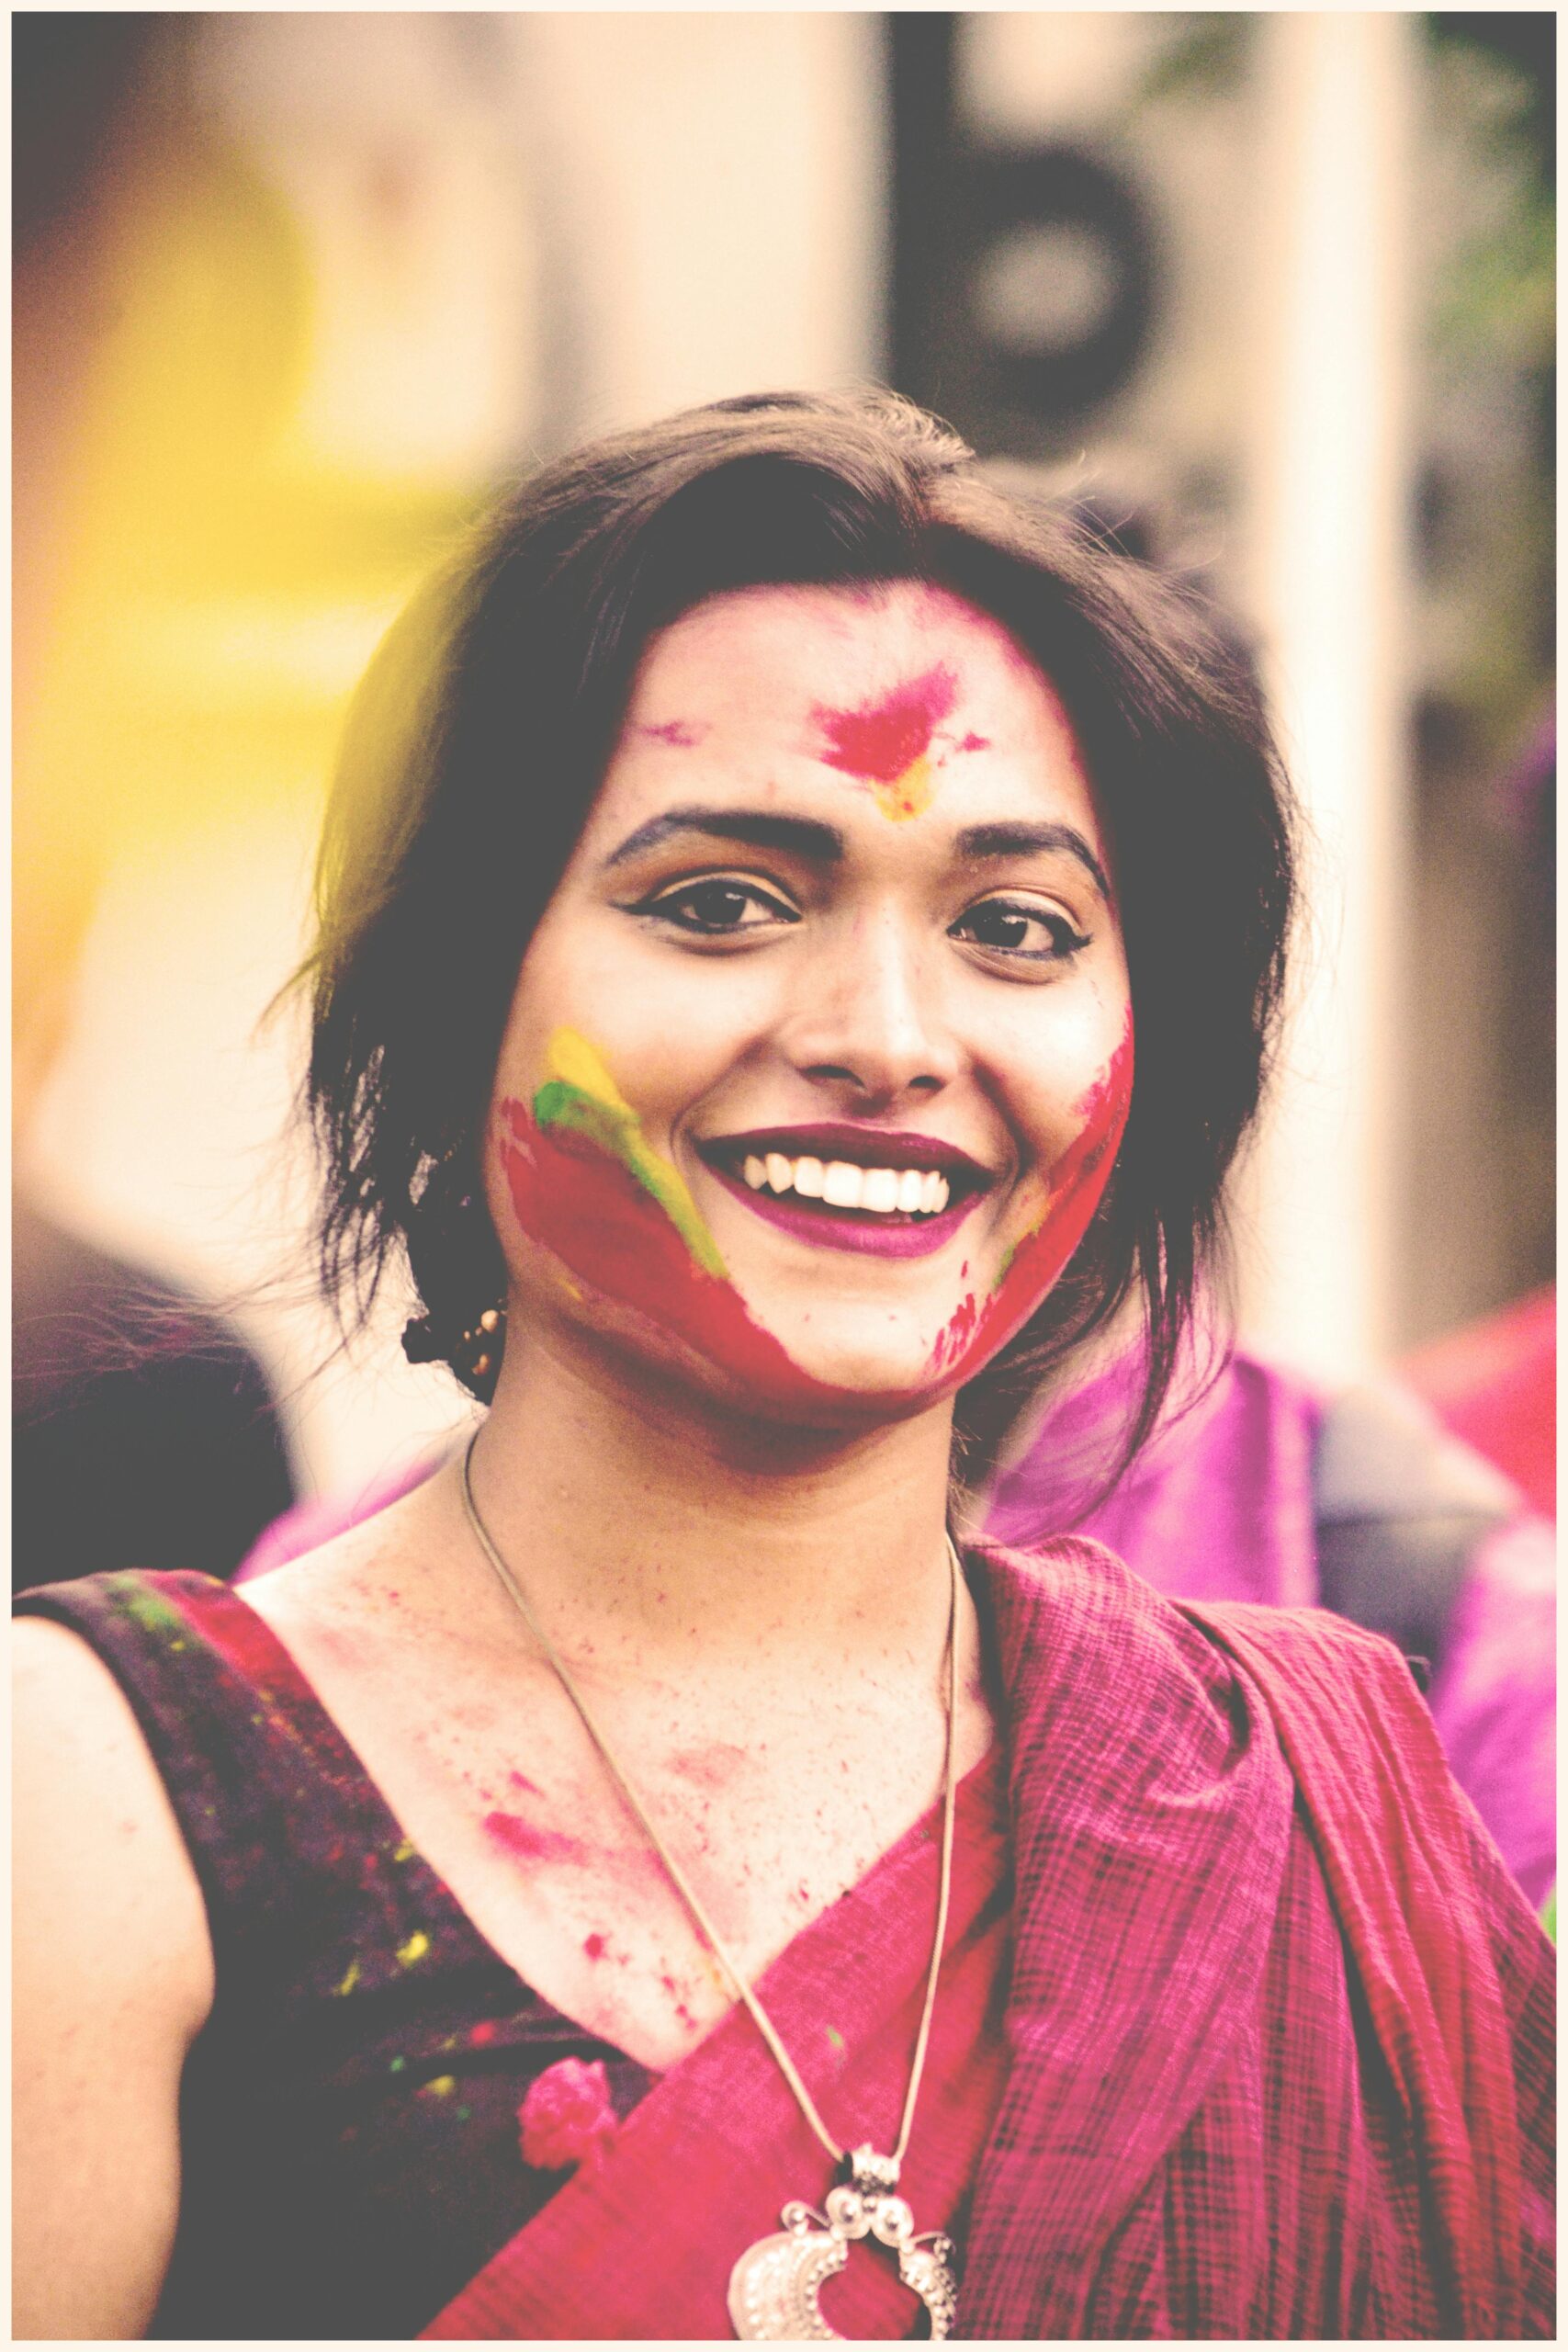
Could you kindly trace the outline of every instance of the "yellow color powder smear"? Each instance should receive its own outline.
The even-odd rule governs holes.
[[[352,1960],[343,1979],[335,1989],[337,1996],[344,1996],[351,1993],[359,1980],[361,1970],[360,1960],[356,1957]]]
[[[637,1115],[626,1101],[597,1048],[579,1032],[564,1026],[553,1031],[545,1054],[548,1080],[535,1096],[535,1114],[545,1126],[556,1124],[574,1097],[610,1115],[611,1135],[597,1134],[601,1146],[619,1157],[634,1178],[650,1193],[674,1225],[700,1269],[719,1280],[728,1278],[724,1261],[678,1168],[646,1144]],[[564,1104],[548,1102],[552,1089],[570,1089]]]
[[[400,1964],[406,1968],[414,1965],[425,1956],[430,1949],[430,1939],[423,1930],[417,1930],[404,1944],[398,1948],[397,1956]]]
[[[922,753],[896,778],[889,781],[873,780],[873,789],[876,804],[882,814],[895,821],[902,821],[919,816],[931,805],[933,790],[932,767],[929,756]]]
[[[569,1027],[559,1027],[552,1034],[547,1051],[547,1067],[550,1077],[575,1087],[609,1108],[629,1117],[635,1115],[619,1091],[602,1056],[587,1038]]]

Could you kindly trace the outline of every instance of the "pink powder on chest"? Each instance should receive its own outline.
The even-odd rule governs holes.
[[[514,1858],[537,1860],[576,1859],[583,1851],[579,1842],[566,1834],[539,1827],[519,1815],[497,1810],[485,1815],[482,1826],[491,1840]]]

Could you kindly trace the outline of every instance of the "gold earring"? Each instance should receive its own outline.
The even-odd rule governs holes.
[[[496,1335],[502,1333],[506,1309],[502,1306],[490,1307],[482,1313],[474,1328],[462,1333],[454,1354],[459,1351],[476,1351],[470,1367],[470,1376],[475,1379],[484,1378],[491,1370],[491,1342],[501,1343]]]

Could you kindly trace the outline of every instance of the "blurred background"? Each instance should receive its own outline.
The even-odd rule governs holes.
[[[1276,1102],[1237,1202],[1241,1318],[1250,1338],[1331,1379],[1379,1368],[1551,1278],[1553,33],[1551,13],[18,13],[15,17],[15,1038],[18,1294],[64,1250],[104,1288],[129,1269],[189,1306],[220,1303],[279,1402],[283,1463],[299,1492],[360,1488],[426,1449],[465,1409],[450,1378],[401,1358],[402,1301],[347,1355],[296,1277],[310,1183],[289,1114],[302,1052],[297,1012],[262,1017],[303,948],[312,846],[345,697],[407,590],[499,480],[596,431],[739,390],[885,379],[941,412],[983,452],[1087,502],[1134,548],[1197,572],[1257,645],[1314,831],[1294,1022]]]

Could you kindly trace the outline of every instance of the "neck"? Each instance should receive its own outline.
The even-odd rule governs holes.
[[[766,1657],[773,1672],[793,1656],[803,1668],[920,1657],[945,1635],[948,1581],[944,1540],[951,1405],[855,1434],[750,1427],[632,1385],[535,1340],[509,1349],[503,1375],[470,1464],[475,1499],[488,1532],[559,1649],[605,1678],[678,1670],[691,1659],[728,1673]]]

